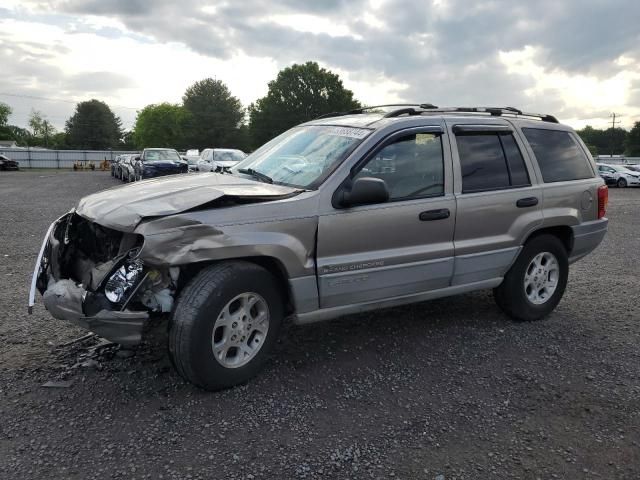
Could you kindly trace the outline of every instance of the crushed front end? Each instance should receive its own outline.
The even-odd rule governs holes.
[[[44,240],[35,267],[29,300],[30,313],[35,300],[36,289],[42,294],[44,305],[53,317],[70,321],[112,341],[126,345],[132,345],[140,342],[143,325],[150,312],[171,312],[179,268],[156,269],[144,264],[138,256],[143,243],[143,237],[137,234],[121,232],[89,221],[73,211],[60,218],[51,225]]]

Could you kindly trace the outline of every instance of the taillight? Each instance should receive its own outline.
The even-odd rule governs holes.
[[[604,218],[606,214],[606,210],[608,203],[608,187],[605,185],[603,185],[598,188],[598,219]]]

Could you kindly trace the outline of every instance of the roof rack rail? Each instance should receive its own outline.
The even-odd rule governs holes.
[[[418,113],[420,111],[415,109],[434,109],[439,107],[429,103],[425,103],[421,104],[386,104],[363,107],[342,112],[332,112],[320,115],[314,119],[320,119],[332,117],[349,115],[356,114],[363,114],[367,111],[376,109],[392,107],[400,107],[404,110],[414,110]],[[397,112],[399,110],[393,110],[387,113]]]
[[[432,104],[425,103],[423,104],[389,104],[364,107],[344,112],[334,112],[321,115],[317,119],[355,114],[362,114],[367,111],[382,108],[395,107],[399,107],[384,114],[383,118],[388,118],[397,117],[401,115],[419,115],[425,113],[471,113],[488,114],[492,116],[501,116],[505,115],[535,118],[545,122],[556,123],[560,123],[554,115],[525,112],[513,107],[438,107]]]
[[[509,115],[526,117],[537,118],[543,121],[553,123],[559,123],[557,118],[548,114],[541,114],[525,112],[513,107],[442,107],[444,108],[431,109],[430,112],[437,113],[453,113],[457,112],[464,113],[480,113],[489,114],[492,116],[496,116]]]

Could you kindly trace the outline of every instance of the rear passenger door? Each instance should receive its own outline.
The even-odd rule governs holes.
[[[447,126],[450,132],[454,163],[454,186],[457,205],[456,227],[454,237],[455,259],[452,285],[468,284],[502,277],[518,255],[523,239],[542,222],[542,207],[541,189],[535,180],[534,171],[523,144],[508,122],[496,118],[487,124],[479,124],[472,119],[456,120],[447,118]]]

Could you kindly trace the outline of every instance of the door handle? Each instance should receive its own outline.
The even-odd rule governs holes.
[[[516,204],[518,208],[524,208],[534,206],[538,204],[538,198],[536,197],[526,197],[528,198],[524,198],[517,200]]]
[[[446,219],[450,217],[450,213],[449,209],[439,209],[426,211],[419,213],[419,220],[424,221],[428,221]]]

